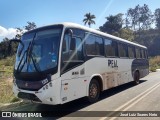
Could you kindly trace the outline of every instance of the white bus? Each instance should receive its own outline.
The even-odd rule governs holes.
[[[26,99],[44,104],[49,104],[54,105],[59,104],[63,104],[68,102],[79,98],[86,97],[91,102],[96,102],[98,99],[101,92],[110,88],[118,86],[132,81],[137,84],[139,83],[139,79],[145,76],[149,73],[149,65],[147,51],[147,47],[125,40],[105,33],[73,23],[63,23],[61,24],[56,24],[48,26],[41,27],[30,31],[23,34],[17,50],[16,59],[14,70],[13,90],[15,95],[20,98]]]

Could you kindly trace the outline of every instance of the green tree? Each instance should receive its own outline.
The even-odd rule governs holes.
[[[84,17],[83,21],[85,25],[88,24],[89,26],[90,28],[91,26],[91,24],[95,24],[94,18],[95,19],[96,18],[95,15],[90,14],[92,13],[87,13],[84,15],[85,19]]]
[[[160,8],[156,9],[154,14],[155,18],[156,26],[159,30],[160,28]]]
[[[20,39],[21,39],[21,37],[24,33],[26,31],[32,30],[36,28],[36,24],[33,22],[27,22],[27,25],[23,27],[25,28],[23,28],[17,27],[16,30],[17,28],[17,33],[15,37],[15,38]]]
[[[0,58],[5,58],[5,57],[9,56],[8,51],[9,39],[8,38],[4,38],[2,42],[0,42]],[[36,24],[33,22],[27,22],[27,24],[28,25],[24,26],[25,30],[21,28],[17,28],[17,33],[15,37],[15,38],[20,39],[21,39],[21,37],[24,32],[24,31],[28,31],[36,28]],[[17,48],[18,44],[19,43],[13,43],[12,41],[12,48],[11,46],[12,50],[10,51],[12,51],[11,55],[16,53]]]
[[[126,18],[129,22],[132,29],[135,30],[145,30],[150,28],[152,23],[153,23],[153,16],[150,9],[149,9],[148,5],[144,4],[143,6],[138,5],[134,7],[136,8],[129,8],[129,10],[127,12],[127,18]]]
[[[117,32],[113,33],[113,35],[114,35],[121,38],[131,41],[135,40],[134,39],[134,31],[130,30],[132,29],[123,28],[121,29]]]
[[[25,26],[25,30],[30,31],[28,30],[32,30],[36,28],[36,24],[33,22],[27,22],[28,25]]]
[[[6,51],[8,50],[7,47],[8,49],[9,39],[8,38],[4,38],[2,42],[0,44],[0,59],[3,58],[5,58],[7,56],[8,52]]]
[[[139,14],[140,6],[138,5],[134,8],[129,8],[127,12],[127,20],[130,24],[131,28],[133,28],[134,31],[136,28],[137,23],[139,18]]]
[[[112,34],[119,31],[122,27],[123,23],[123,19],[122,18],[123,14],[120,13],[116,15],[115,16],[111,15],[105,18],[108,20],[104,23],[106,24],[102,24],[104,25],[99,27],[100,31],[110,33],[108,34]]]
[[[125,27],[123,28],[130,29],[130,22],[127,16],[126,17],[124,20],[124,23]],[[126,13],[126,15],[127,15],[127,14]]]
[[[151,11],[148,6],[149,5],[144,4],[144,6],[140,7],[140,16],[138,22],[139,24],[139,29],[146,30],[151,28],[151,24],[152,24],[154,19],[153,18],[152,12]],[[141,23],[143,25],[140,26]]]
[[[23,29],[19,28],[16,28],[17,30],[16,29],[17,33],[15,37],[17,39],[21,39],[22,34],[24,33]]]

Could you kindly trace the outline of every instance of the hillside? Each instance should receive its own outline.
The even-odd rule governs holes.
[[[152,57],[160,55],[160,30],[156,29],[152,29],[148,30],[144,30],[139,32],[134,33],[136,34],[135,37],[134,41],[132,42],[136,42],[140,44],[145,45],[148,49],[148,53],[150,57]]]

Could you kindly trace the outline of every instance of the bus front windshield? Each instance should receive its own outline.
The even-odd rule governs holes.
[[[58,64],[58,53],[60,40],[61,34],[61,29],[51,29],[47,30],[43,30],[35,32],[27,33],[22,36],[22,41],[24,45],[24,47],[22,50],[22,46],[23,45],[19,44],[16,57],[15,70],[17,70],[19,72],[41,72],[54,68],[56,68]]]

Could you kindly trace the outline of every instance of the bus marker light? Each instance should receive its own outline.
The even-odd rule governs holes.
[[[67,97],[63,97],[62,100],[62,101],[66,101],[67,99]]]
[[[65,87],[64,90],[67,90],[69,88]]]
[[[52,83],[50,81],[49,86],[52,87]]]
[[[66,85],[68,85],[68,83],[63,84]]]
[[[37,93],[42,93],[42,91],[35,91],[35,95]]]
[[[50,97],[50,101],[53,101],[52,97],[51,99]]]
[[[48,85],[46,85],[46,89],[48,89]]]
[[[47,83],[49,81],[46,79],[42,81],[42,83],[43,85]]]

